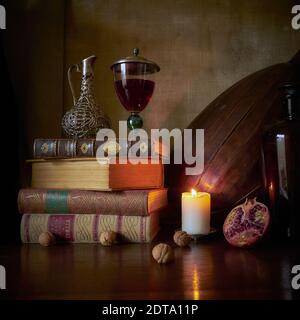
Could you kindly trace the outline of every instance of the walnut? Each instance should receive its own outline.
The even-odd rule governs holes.
[[[106,231],[101,233],[99,239],[100,243],[104,246],[109,246],[113,245],[114,242],[116,242],[116,238],[117,234],[113,231]]]
[[[180,231],[176,231],[173,238],[175,243],[179,246],[182,247],[188,246],[192,240],[191,236],[190,236],[184,231],[178,230]]]
[[[50,232],[46,231],[46,232],[41,233],[38,240],[39,240],[39,243],[43,246],[50,246],[55,244],[56,243],[56,239],[54,235]]]
[[[160,243],[153,248],[152,253],[154,259],[159,263],[167,263],[171,262],[174,258],[174,254],[173,249],[169,245],[164,243]]]

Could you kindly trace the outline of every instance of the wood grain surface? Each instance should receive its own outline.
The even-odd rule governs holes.
[[[294,246],[281,244],[275,245],[265,244],[264,246],[249,250],[244,250],[231,247],[223,238],[218,236],[193,244],[188,248],[175,248],[172,238],[173,229],[162,231],[154,243],[143,245],[138,244],[114,246],[110,248],[97,245],[62,245],[46,248],[39,245],[22,245],[0,246],[0,261],[7,269],[7,290],[0,292],[0,299],[201,299],[300,299],[299,292],[291,289],[291,269],[294,264],[299,264],[300,258],[299,250]],[[168,265],[158,265],[151,256],[152,247],[163,240],[172,245],[175,250],[175,262]]]

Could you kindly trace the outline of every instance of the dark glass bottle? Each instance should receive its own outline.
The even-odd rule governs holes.
[[[279,122],[267,130],[263,136],[262,151],[262,160],[264,184],[266,200],[271,212],[272,218],[272,232],[273,238],[282,239],[300,240],[300,207],[297,202],[300,201],[300,102],[300,89],[298,85],[289,83],[281,87],[283,103],[285,115],[282,121]]]

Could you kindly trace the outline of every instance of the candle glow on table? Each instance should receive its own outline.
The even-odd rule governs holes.
[[[211,202],[209,193],[202,192],[198,192],[192,189],[192,192],[186,192],[182,193],[182,231],[184,231],[191,235],[202,235],[209,234],[210,230],[210,215],[211,217],[210,202]]]

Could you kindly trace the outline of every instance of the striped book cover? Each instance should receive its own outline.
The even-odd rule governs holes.
[[[106,215],[82,214],[23,214],[21,224],[21,239],[23,243],[38,243],[39,235],[43,232],[48,231],[54,234],[59,241],[75,243],[98,243],[101,232],[110,230],[117,232],[123,242],[142,243],[151,242],[159,230],[159,213],[158,211],[148,216],[128,216]]]

